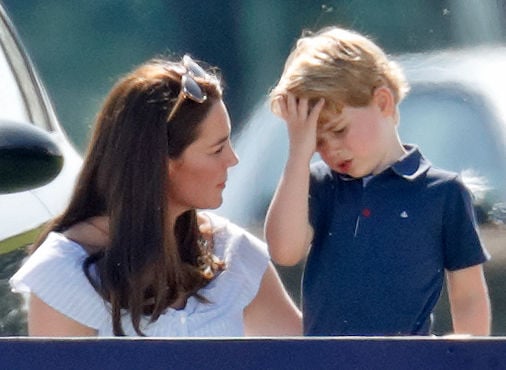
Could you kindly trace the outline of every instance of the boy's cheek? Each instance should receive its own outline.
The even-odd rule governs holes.
[[[325,163],[331,168],[335,170],[335,168],[333,168],[333,161],[332,161],[330,156],[328,156],[325,152],[317,151],[316,151],[324,163]]]

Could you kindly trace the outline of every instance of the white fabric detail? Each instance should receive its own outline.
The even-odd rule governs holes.
[[[211,302],[202,304],[194,297],[189,298],[184,309],[180,310],[168,309],[155,323],[149,323],[147,318],[142,324],[141,328],[146,336],[172,337],[244,336],[243,310],[257,294],[260,283],[269,261],[269,257],[265,243],[222,217],[206,212],[210,218],[214,229],[214,253],[226,261],[226,269],[222,272],[209,284],[198,292]],[[96,329],[99,336],[113,336],[109,306],[97,293],[91,285],[83,272],[82,263],[86,256],[84,249],[78,244],[68,239],[62,234],[53,232],[10,280],[13,291],[21,293],[33,293],[53,308],[83,325]],[[122,323],[125,334],[136,336],[129,315],[125,314]]]

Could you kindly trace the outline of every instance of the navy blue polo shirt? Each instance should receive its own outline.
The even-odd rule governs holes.
[[[305,335],[426,335],[430,333],[431,313],[441,294],[445,269],[457,270],[485,262],[489,258],[479,239],[470,193],[456,174],[432,167],[415,146],[406,146],[409,152],[403,158],[387,169],[364,183],[363,179],[355,179],[335,173],[323,161],[312,164],[309,201],[310,209],[310,220],[315,232],[303,277],[303,307]]]

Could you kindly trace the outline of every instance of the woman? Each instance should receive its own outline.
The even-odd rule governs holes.
[[[284,289],[262,242],[225,219],[197,209],[212,209],[220,206],[228,168],[237,164],[238,159],[230,144],[230,120],[223,101],[219,76],[203,69],[186,55],[180,63],[159,59],[149,61],[123,78],[114,86],[97,118],[93,135],[70,204],[63,214],[54,220],[36,244],[34,253],[10,281],[14,291],[29,293],[28,334],[36,336],[108,336],[114,335],[187,336],[296,335],[301,334],[301,316]]]

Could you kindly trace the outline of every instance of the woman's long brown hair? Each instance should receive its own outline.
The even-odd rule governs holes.
[[[104,215],[109,217],[110,245],[99,252],[89,255],[83,266],[86,275],[99,294],[110,303],[114,335],[125,335],[121,323],[122,310],[126,309],[130,313],[133,326],[138,335],[143,335],[140,325],[142,316],[147,314],[153,323],[182,294],[196,294],[197,290],[206,284],[196,266],[199,253],[197,242],[199,234],[195,210],[187,211],[177,219],[173,237],[166,230],[169,201],[166,194],[168,174],[167,158],[176,158],[198,137],[200,124],[209,112],[211,106],[222,97],[221,86],[218,78],[204,81],[197,79],[202,89],[207,93],[208,98],[202,105],[186,98],[171,121],[167,123],[167,117],[179,95],[181,75],[177,71],[181,64],[161,59],[154,59],[142,65],[119,81],[112,89],[97,117],[91,140],[70,202],[63,214],[53,220],[35,244],[34,249],[39,246],[50,231],[63,232],[71,226],[90,217]]]

